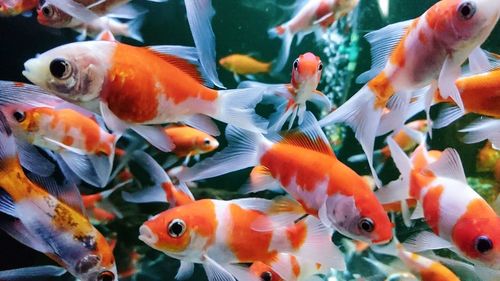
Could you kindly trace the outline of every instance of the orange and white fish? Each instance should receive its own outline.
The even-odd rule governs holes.
[[[427,132],[428,128],[428,124],[427,120],[417,120],[407,124],[398,132],[391,135],[393,139],[405,152],[409,152],[416,148],[421,140],[423,133]],[[374,155],[375,171],[380,172],[385,162],[391,158],[390,150],[388,146],[384,146],[384,147],[378,150],[374,151]],[[348,158],[348,161],[353,162],[359,162],[364,161],[367,159],[365,154],[361,154],[359,155],[355,155]]]
[[[387,139],[396,165],[401,172],[401,178],[391,183],[377,192],[377,197],[384,203],[414,198],[419,201],[421,211],[414,213],[411,218],[417,218],[423,216],[433,232],[422,232],[404,244],[409,251],[416,252],[430,249],[449,248],[455,251],[468,260],[475,264],[477,273],[484,274],[488,271],[484,267],[500,272],[500,218],[488,203],[468,185],[458,153],[452,149],[447,149],[443,152],[437,151],[427,151],[423,143],[417,148],[410,159],[392,139]]]
[[[326,274],[329,270],[320,264],[308,261],[309,260],[302,259],[290,254],[280,253],[276,259],[271,264],[271,266],[258,261],[253,263],[250,267],[250,271],[256,276],[260,278],[260,281],[281,281],[285,280],[290,281],[310,281],[317,280],[315,281],[324,280],[317,275],[320,274]],[[272,268],[274,267],[281,269],[279,274]]]
[[[392,118],[387,118],[385,126],[395,130],[404,124],[405,116],[413,91],[427,91],[427,100],[429,101],[438,87],[443,98],[451,97],[463,111],[464,106],[455,82],[461,74],[461,66],[468,57],[473,69],[487,69],[490,65],[486,55],[479,47],[487,38],[500,18],[500,2],[493,2],[486,0],[444,0],[436,3],[421,16],[415,19],[390,25],[377,31],[367,34],[366,37],[372,46],[372,69],[358,78],[361,81],[370,81],[343,105],[320,121],[322,127],[333,123],[344,122],[352,128],[366,155],[373,175],[376,179],[377,187],[381,185],[373,166],[373,147],[383,112],[387,106],[391,111]],[[429,102],[425,105],[427,113],[430,106]]]
[[[95,186],[102,187],[107,184],[113,164],[115,145],[118,137],[109,133],[97,123],[93,114],[61,100],[56,100],[38,87],[32,85],[18,84],[12,82],[0,81],[0,107],[16,137],[22,165],[27,169],[42,176],[49,176],[51,170],[47,170],[51,164],[44,160],[32,145],[53,151],[63,160],[71,171],[86,182]]]
[[[38,21],[42,24],[57,28],[69,27],[74,28],[84,25],[94,25],[100,22],[99,18],[108,14],[113,14],[116,18],[132,19],[140,17],[143,13],[129,5],[124,5],[131,0],[45,0],[44,4],[38,9]],[[216,64],[215,37],[211,25],[211,21],[215,13],[210,0],[184,0],[188,20],[196,47],[200,58],[200,62],[209,80],[218,87],[225,88],[219,80],[216,70]],[[136,20],[133,31],[131,34],[132,38],[137,39],[141,38],[138,30],[140,23]],[[153,2],[164,2],[167,0],[147,0]]]
[[[80,280],[93,281],[110,281],[117,280],[116,266],[112,251],[105,238],[89,221],[83,212],[81,199],[77,186],[64,179],[61,184],[53,178],[41,178],[34,175],[31,180],[24,172],[19,162],[14,137],[3,114],[0,114],[0,168],[0,184],[2,188],[0,211],[8,215],[1,217],[0,228],[19,242],[43,253],[63,267],[74,276]]]
[[[303,6],[298,6],[293,16],[289,21],[271,29],[268,32],[271,37],[278,37],[283,40],[280,53],[273,66],[273,72],[280,72],[286,64],[288,59],[293,38],[298,35],[298,44],[302,41],[303,37],[313,32],[319,33],[325,30],[329,27],[336,21],[345,16],[357,6],[359,0],[313,0],[309,1],[302,1]]]
[[[460,281],[458,276],[440,262],[406,250],[402,244],[394,238],[393,242],[383,248],[373,249],[375,252],[397,257],[415,274],[423,281]]]
[[[214,90],[203,85],[203,79],[196,66],[198,59],[196,48],[177,46],[136,47],[113,41],[89,41],[64,45],[44,53],[26,62],[23,74],[34,83],[62,98],[92,110],[100,112],[106,124],[113,132],[120,134],[127,128],[131,128],[144,137],[152,144],[165,152],[173,149],[173,142],[166,138],[161,127],[143,126],[149,124],[161,124],[180,121],[214,135],[218,133],[218,129],[208,116],[249,130],[263,131],[268,122],[255,113],[255,106],[261,99],[262,95],[256,89]]]
[[[105,223],[110,222],[118,218],[120,219],[123,218],[123,215],[118,208],[115,207],[112,203],[108,201],[109,196],[122,186],[127,184],[131,181],[129,180],[123,182],[108,190],[94,194],[82,195],[82,199],[83,205],[90,220],[94,223]]]
[[[213,137],[206,133],[190,127],[188,126],[170,126],[164,129],[165,134],[171,139],[175,146],[175,148],[172,152],[179,158],[185,157],[184,165],[188,164],[191,157],[198,161],[201,154],[203,154],[211,152],[218,148],[219,142]]]
[[[227,70],[233,73],[234,78],[236,82],[240,81],[239,75],[245,75],[243,76],[258,74],[262,74],[269,73],[271,69],[271,63],[262,62],[248,55],[238,54],[233,54],[222,58],[219,60],[219,64]]]
[[[39,0],[4,0],[0,1],[0,16],[16,16],[32,10],[38,6],[39,2]]]
[[[304,115],[306,110],[306,102],[309,101],[313,102],[325,110],[330,111],[332,106],[330,100],[321,92],[317,90],[318,84],[320,83],[323,66],[321,59],[312,53],[308,52],[299,56],[293,63],[291,84],[266,84],[257,82],[245,81],[239,84],[238,88],[262,87],[272,94],[285,99],[284,102],[280,100],[281,104],[276,108],[276,113],[271,116],[271,130],[280,130],[286,121],[289,120],[289,129],[291,128],[297,116],[299,126],[304,119]]]
[[[149,173],[154,182],[154,186],[133,194],[129,197],[137,202],[166,201],[170,204],[170,209],[152,217],[141,226],[139,239],[151,247],[181,261],[181,265],[175,278],[188,277],[192,274],[195,263],[202,264],[209,280],[222,280],[215,277],[224,276],[226,280],[233,280],[233,275],[239,280],[258,280],[252,274],[238,264],[258,262],[268,263],[276,259],[279,253],[289,253],[342,270],[345,266],[341,253],[331,242],[331,231],[326,228],[316,219],[312,217],[306,218],[286,227],[279,227],[264,231],[253,229],[254,224],[273,223],[269,217],[268,212],[272,205],[272,201],[258,198],[250,198],[227,201],[207,199],[195,201],[192,195],[185,185],[174,186],[162,168],[147,153],[136,151],[133,156]]]
[[[319,217],[325,225],[334,229],[351,238],[377,244],[388,242],[392,236],[392,224],[383,208],[366,180],[336,158],[324,134],[319,127],[312,113],[307,112],[303,123],[299,130],[285,135],[281,138],[277,136],[272,136],[268,139],[262,135],[238,129],[231,125],[225,130],[229,145],[222,151],[190,168],[182,170],[177,176],[182,181],[190,181],[213,177],[246,168],[255,166],[250,176],[250,182],[247,188],[249,192],[255,192],[267,189],[276,189],[283,188],[296,200],[302,205],[302,209],[291,212],[288,217],[282,216],[282,221],[292,222],[305,214]],[[289,204],[292,200],[283,200],[277,208],[294,210]]]

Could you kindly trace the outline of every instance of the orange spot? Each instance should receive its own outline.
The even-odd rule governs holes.
[[[431,228],[435,234],[439,235],[439,223],[441,214],[440,211],[440,199],[444,189],[442,186],[438,186],[432,188],[428,191],[423,199],[423,203],[424,215],[427,223]]]
[[[389,100],[395,93],[394,89],[392,86],[390,81],[383,71],[373,79],[367,84],[371,91],[375,94],[376,98],[375,105],[374,104],[375,109],[384,108]]]
[[[99,193],[95,194],[85,195],[82,195],[82,199],[84,208],[89,209],[87,208],[92,208],[95,204],[99,202],[103,199],[101,194]]]
[[[165,182],[161,184],[166,194],[166,198],[169,203],[175,206],[177,206],[186,205],[194,202],[194,200],[186,194],[181,191],[176,189],[174,185],[170,182]]]
[[[288,228],[287,227],[286,234],[288,239],[291,244],[292,248],[294,251],[298,250],[302,246],[306,239],[308,230],[307,225],[303,222],[305,221],[300,221],[292,226]]]
[[[278,35],[283,35],[285,33],[286,29],[282,26],[279,26],[275,27],[275,30]]]
[[[74,138],[71,136],[66,135],[66,137],[65,135],[62,141],[63,144],[70,146],[74,143]]]
[[[422,280],[437,281],[460,281],[460,279],[451,271],[447,268],[441,264],[437,262],[433,262],[431,266],[428,268],[423,269],[419,272],[421,276]]]
[[[425,30],[419,30],[418,37],[419,41],[424,45],[427,45],[428,44],[428,40],[427,36],[424,31]]]
[[[288,255],[290,256],[290,262],[292,271],[295,277],[299,277],[301,270],[300,265],[296,257],[292,255]]]

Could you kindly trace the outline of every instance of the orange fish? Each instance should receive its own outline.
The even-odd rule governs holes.
[[[221,58],[218,63],[223,67],[229,71],[233,73],[235,81],[239,82],[240,80],[239,75],[251,75],[255,74],[268,73],[271,69],[271,63],[267,63],[259,61],[252,57],[248,55],[238,54],[234,54]]]
[[[278,37],[283,40],[280,53],[273,67],[273,72],[280,72],[284,67],[288,59],[290,51],[290,47],[294,37],[298,34],[298,42],[300,43],[304,36],[314,32],[317,34],[331,26],[337,20],[345,16],[357,6],[359,0],[312,0],[310,1],[303,1],[304,5],[296,10],[297,11],[289,21],[271,29],[268,32],[270,37]]]
[[[492,2],[488,0],[444,0],[436,3],[421,16],[415,19],[390,25],[365,36],[372,46],[372,69],[358,78],[359,82],[369,82],[350,99],[336,110],[320,121],[321,126],[344,122],[352,128],[366,155],[378,187],[382,186],[373,166],[373,151],[375,136],[380,135],[378,131],[380,126],[390,130],[399,128],[403,124],[413,92],[421,91],[430,98],[438,88],[443,99],[450,97],[464,112],[464,104],[455,83],[461,73],[461,66],[468,58],[474,70],[490,67],[487,56],[479,47],[487,38],[500,18],[500,2]],[[386,107],[391,110],[391,118],[385,118],[383,126],[380,120]],[[431,103],[425,105],[427,113]]]
[[[229,143],[227,148],[213,157],[203,161],[196,165],[180,172],[177,176],[181,181],[190,181],[213,177],[249,167],[255,166],[250,176],[250,183],[247,191],[253,192],[269,189],[277,189],[282,188],[301,204],[303,208],[291,213],[286,220],[293,222],[302,215],[306,213],[320,218],[325,225],[331,227],[349,237],[371,243],[384,243],[390,240],[392,236],[392,225],[387,215],[366,180],[336,158],[324,134],[319,127],[312,113],[308,112],[300,130],[286,135],[281,138],[272,136],[272,141],[259,134],[241,130],[230,125],[226,131],[226,137]],[[293,209],[289,204],[292,200],[285,200],[278,204],[278,209]]]
[[[275,261],[272,262],[270,266],[260,262],[255,262],[251,265],[250,270],[255,276],[259,277],[261,281],[280,281],[284,280],[291,281],[301,281],[314,280],[313,277],[318,277],[317,274],[325,274],[329,270],[319,264],[302,259],[290,254],[280,253]],[[277,273],[272,267],[279,269],[279,273]]]
[[[234,275],[239,280],[255,280],[247,269],[236,265],[259,261],[267,263],[276,259],[279,253],[289,253],[336,268],[344,268],[344,262],[340,252],[331,241],[331,231],[326,228],[315,218],[309,217],[285,227],[279,227],[264,231],[254,229],[253,225],[273,223],[268,214],[272,201],[255,198],[250,198],[227,201],[205,199],[196,201],[185,185],[175,186],[160,166],[146,153],[138,151],[133,155],[150,174],[150,178],[154,179],[154,186],[124,197],[127,201],[129,197],[137,202],[166,201],[170,204],[170,209],[152,217],[141,226],[139,239],[149,246],[182,261],[176,278],[190,277],[195,263],[203,264],[209,280],[219,280],[214,276],[224,276],[230,281]]]
[[[411,216],[413,218],[424,217],[433,232],[423,232],[413,238],[411,243],[405,243],[405,247],[410,251],[416,252],[429,249],[452,248],[461,255],[474,263],[479,274],[485,273],[484,266],[498,271],[500,267],[500,218],[488,203],[468,185],[458,153],[452,149],[447,149],[443,152],[437,151],[427,151],[423,143],[419,146],[410,159],[392,139],[387,139],[395,162],[402,175],[400,179],[391,183],[377,192],[377,197],[384,203],[413,198],[417,199],[420,204],[421,214]]]
[[[188,164],[191,157],[198,161],[201,154],[208,153],[218,148],[219,144],[217,140],[208,134],[188,126],[170,126],[164,129],[165,134],[171,139],[175,146],[175,148],[172,152],[179,158],[185,157],[184,165]]]
[[[86,212],[90,219],[97,223],[101,223],[110,222],[118,218],[123,218],[122,214],[112,203],[108,201],[109,196],[121,187],[131,182],[131,179],[123,182],[108,190],[99,193],[84,195],[82,195],[83,207],[85,208]]]
[[[23,13],[28,12],[38,6],[39,0],[4,0],[0,1],[0,16],[15,16]]]
[[[321,59],[312,53],[308,52],[299,56],[293,63],[291,84],[267,84],[256,82],[247,81],[240,83],[239,88],[262,87],[272,94],[285,99],[284,103],[282,100],[276,111],[277,112],[270,117],[272,126],[270,130],[280,130],[286,121],[289,120],[289,129],[291,128],[297,116],[299,126],[304,119],[306,108],[306,102],[309,101],[313,102],[323,109],[330,111],[332,106],[330,100],[321,92],[317,90],[318,84],[320,83],[323,66]]]
[[[254,107],[261,99],[262,94],[258,90],[252,89],[223,90],[217,91],[204,86],[202,77],[196,66],[198,59],[196,48],[177,46],[135,47],[113,41],[89,41],[65,45],[54,49],[26,62],[24,75],[34,83],[69,101],[100,112],[107,126],[119,135],[127,128],[131,128],[147,139],[151,143],[166,152],[173,149],[173,142],[166,138],[161,127],[153,127],[144,125],[171,123],[180,121],[214,135],[218,133],[218,129],[209,117],[244,128],[255,131],[264,131],[268,123],[256,113]]]
[[[8,234],[21,243],[43,253],[55,261],[78,279],[89,281],[110,281],[117,280],[116,265],[111,248],[104,237],[92,225],[84,214],[80,195],[77,187],[66,179],[60,184],[54,178],[42,178],[34,176],[32,180],[24,173],[17,155],[15,140],[4,116],[0,114],[0,162],[0,185],[2,189],[0,211],[10,216],[2,216],[0,227]]]

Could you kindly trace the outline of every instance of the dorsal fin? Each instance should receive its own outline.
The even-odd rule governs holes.
[[[282,134],[282,138],[279,142],[301,147],[312,150],[331,156],[336,157],[325,135],[321,129],[313,114],[309,112],[306,112],[304,122],[295,130]]]
[[[105,30],[101,32],[96,38],[97,41],[106,41],[115,42],[117,41],[114,36],[112,32],[109,30]]]

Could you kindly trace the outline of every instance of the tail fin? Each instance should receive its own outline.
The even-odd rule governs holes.
[[[287,28],[282,26],[278,26],[273,28],[268,31],[269,37],[272,38],[278,37],[283,41],[278,58],[273,62],[272,74],[276,74],[282,71],[285,66],[287,62],[289,57],[291,44],[293,40],[295,34],[294,34]]]
[[[483,118],[476,121],[471,124],[467,127],[459,131],[467,133],[464,139],[464,143],[474,143],[482,141],[487,139],[491,142],[494,149],[500,150],[500,120],[496,119]]]
[[[144,22],[145,17],[145,13],[139,15],[134,19],[128,22],[127,23],[127,37],[129,37],[140,42],[144,42],[143,38],[140,31]]]
[[[160,202],[164,202],[169,203],[171,208],[180,205],[186,204],[194,201],[193,195],[184,183],[181,183],[175,186],[167,174],[163,169],[153,158],[143,151],[135,151],[133,154],[133,158],[148,174],[153,183],[151,186],[134,193],[122,192],[123,199],[129,202],[137,203]]]
[[[262,100],[263,93],[263,89],[251,88],[244,88],[246,89],[223,90],[219,92],[219,103],[218,112],[212,117],[226,123],[234,125],[241,128],[255,132],[265,132],[269,122],[256,113],[255,110],[256,105]]]
[[[263,136],[261,134],[243,130],[230,125],[226,128],[226,137],[228,141],[228,146],[223,150],[214,156],[199,163],[190,168],[183,170],[178,174],[178,178],[183,181],[191,181],[210,178],[257,165],[259,161],[258,158],[260,144],[265,141]]]
[[[374,107],[375,103],[375,94],[371,91],[369,87],[365,86],[350,99],[336,110],[325,117],[321,120],[319,122],[322,127],[337,123],[344,122],[352,128],[366,155],[374,179],[377,186],[380,187],[381,183],[373,166],[373,155],[374,143],[377,131],[382,115],[382,109],[377,109]]]
[[[200,58],[201,64],[206,73],[208,78],[219,88],[225,88],[223,84],[220,81],[216,69],[216,61],[215,38],[212,28],[211,21],[215,13],[215,12],[212,6],[211,0],[185,0],[186,11],[188,20],[196,47]]]

